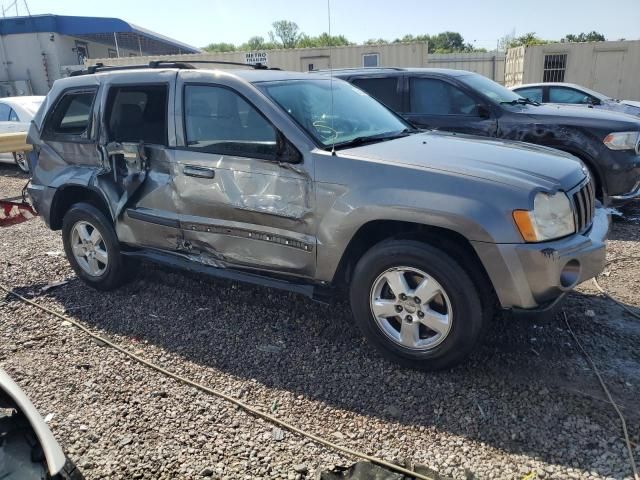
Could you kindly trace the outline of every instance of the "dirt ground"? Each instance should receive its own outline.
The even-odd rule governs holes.
[[[385,361],[363,341],[351,320],[348,304],[321,305],[295,294],[192,276],[144,264],[133,282],[115,292],[102,293],[86,288],[74,275],[65,258],[59,232],[50,232],[39,218],[0,230],[0,283],[68,315],[119,344],[164,367],[232,395],[303,428],[344,445],[394,461],[423,464],[449,477],[486,479],[541,478],[632,478],[619,420],[591,369],[571,338],[561,317],[526,319],[503,316],[496,318],[485,341],[466,364],[447,372],[425,373],[406,370]],[[84,333],[9,296],[0,295],[0,365],[23,387],[43,416],[53,414],[49,424],[60,443],[87,478],[313,478],[317,469],[349,464],[354,461],[289,432],[281,432],[220,400],[168,379],[89,339]],[[640,452],[640,321],[598,293],[589,281],[568,297],[564,307],[574,330],[594,360],[628,421],[637,459]],[[634,205],[615,215],[608,247],[609,264],[599,281],[612,295],[640,314],[640,206]],[[0,165],[0,198],[17,195],[27,179],[15,167]],[[45,286],[64,279],[69,283],[46,290]]]

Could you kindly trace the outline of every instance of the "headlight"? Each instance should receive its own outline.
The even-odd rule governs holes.
[[[640,132],[614,132],[616,133],[611,133],[604,138],[603,142],[609,149],[614,150],[632,150],[637,148]]]
[[[524,240],[528,242],[539,242],[553,239],[565,236],[575,232],[575,225],[573,213],[568,196],[563,192],[558,192],[552,196],[541,192],[537,194],[534,200],[534,207],[532,211],[524,210],[515,210],[513,213],[514,220]]]

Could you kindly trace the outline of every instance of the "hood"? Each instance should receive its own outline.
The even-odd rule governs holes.
[[[594,108],[586,108],[579,106],[548,104],[538,105],[540,106],[526,105],[518,106],[519,112],[527,115],[537,120],[576,126],[593,126],[612,131],[619,131],[640,130],[640,119],[627,114],[614,111]]]
[[[640,110],[640,101],[626,100],[621,100],[620,103],[627,105],[628,105],[639,108]]]
[[[342,156],[352,156],[366,160],[381,161],[420,167],[480,178],[520,188],[531,190],[538,188],[549,191],[570,189],[583,180],[585,175],[581,161],[572,155],[545,147],[519,142],[445,132],[432,131],[392,140],[343,150],[338,153]]]

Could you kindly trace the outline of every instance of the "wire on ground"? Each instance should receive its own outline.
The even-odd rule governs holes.
[[[597,366],[579,340],[573,330],[569,322],[566,312],[563,310],[563,315],[565,323],[571,336],[587,360],[590,366],[597,377],[603,390],[608,398],[609,402],[614,408],[621,422],[624,437],[634,478],[636,480],[640,480],[640,477],[636,465],[630,438],[628,433],[626,421],[620,409],[613,399],[611,394],[603,379]],[[605,293],[605,295],[618,303],[618,302]],[[594,279],[597,286],[597,281]]]
[[[76,320],[31,300],[15,292],[4,285],[0,284],[1,289],[20,300],[73,325],[81,330],[91,337],[120,352],[141,364],[162,374],[206,393],[223,399],[237,406],[247,412],[268,422],[305,437],[323,446],[350,456],[363,459],[386,468],[419,480],[436,480],[433,478],[410,470],[377,457],[368,455],[350,448],[338,445],[332,442],[261,411],[231,396],[188,379],[172,372],[139,356],[103,337],[93,332]]]

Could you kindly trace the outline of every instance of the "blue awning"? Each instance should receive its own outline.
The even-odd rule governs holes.
[[[114,33],[116,33],[119,47],[136,51],[141,50],[147,54],[155,55],[189,53],[199,53],[199,49],[162,35],[134,25],[117,18],[96,17],[67,16],[46,14],[40,15],[0,18],[0,35],[43,32],[72,36],[86,40],[115,46]]]

